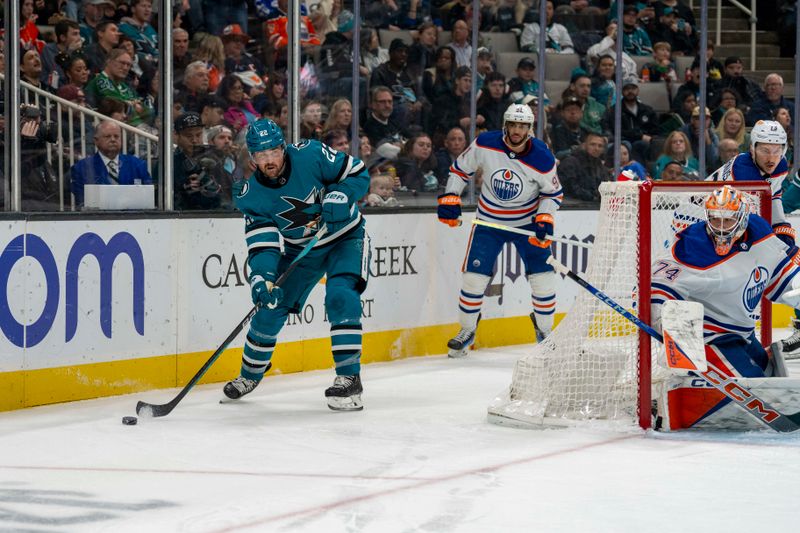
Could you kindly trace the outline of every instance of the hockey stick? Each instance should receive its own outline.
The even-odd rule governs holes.
[[[245,326],[257,312],[259,306],[254,306],[240,322],[206,362],[178,394],[178,395],[169,402],[164,404],[150,404],[139,400],[136,406],[136,413],[140,416],[162,417],[168,415],[197,383],[221,355],[227,347],[239,334]],[[298,265],[300,260],[311,250],[328,229],[324,225],[302,249],[276,281],[274,286],[280,286]]]
[[[523,229],[477,219],[473,219],[471,224],[489,227],[513,233],[524,235],[531,237],[537,237],[534,232]],[[564,244],[568,244],[591,249],[593,245],[589,243],[585,243],[573,240],[564,239],[564,238],[551,237],[547,240]]]
[[[774,430],[780,432],[793,432],[800,429],[800,412],[792,414],[785,414],[778,411],[748,388],[742,386],[734,379],[726,375],[708,361],[708,368],[705,372],[697,370],[692,373],[700,376],[713,387],[754,417]],[[558,272],[570,278],[650,336],[660,342],[664,342],[663,336],[650,326],[628,311],[603,292],[596,288],[556,260],[551,257],[546,261]]]

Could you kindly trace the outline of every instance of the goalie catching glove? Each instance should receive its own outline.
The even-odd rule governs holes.
[[[438,196],[438,201],[437,214],[439,221],[452,227],[456,227],[461,225],[461,198],[457,194],[447,193],[442,195]]]
[[[789,223],[778,223],[773,226],[773,230],[777,237],[791,248],[795,246],[796,233]]]
[[[341,230],[350,223],[352,206],[349,197],[345,193],[334,190],[327,193],[324,197],[322,203],[321,218],[326,225],[329,233],[334,234]]]
[[[250,278],[251,292],[251,296],[253,303],[257,306],[272,309],[276,308],[284,296],[282,289],[270,281],[266,281],[261,275],[255,275]]]
[[[537,237],[531,237],[528,239],[530,244],[542,248],[548,248],[551,243],[549,237],[552,237],[554,233],[554,219],[552,215],[547,213],[536,214],[534,221],[534,231]]]

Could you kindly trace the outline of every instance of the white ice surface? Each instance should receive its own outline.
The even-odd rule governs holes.
[[[365,411],[339,414],[326,408],[322,390],[332,382],[332,370],[271,377],[243,401],[220,406],[221,385],[197,386],[169,416],[124,427],[120,417],[134,414],[136,401],[167,402],[178,389],[0,413],[0,531],[74,532],[212,532],[235,531],[386,532],[528,532],[548,531],[671,532],[701,531],[800,532],[800,435],[686,433],[662,434],[597,428],[522,430],[486,423],[486,407],[493,397],[509,384],[513,362],[528,348],[520,347],[474,351],[460,361],[438,356],[363,366]],[[788,363],[792,375],[800,375],[800,360]]]

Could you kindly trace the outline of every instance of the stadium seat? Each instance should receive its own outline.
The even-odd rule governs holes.
[[[504,52],[495,55],[497,71],[505,75],[507,79],[515,77],[517,65],[520,60],[525,57],[532,57],[535,63],[538,65],[538,58],[536,54],[534,54],[523,52]]]
[[[565,80],[546,80],[545,85],[545,91],[550,101],[551,105],[555,106],[560,103],[563,91],[569,86],[569,79]]]
[[[654,108],[657,113],[669,112],[670,106],[669,96],[665,82],[652,82],[648,83],[639,83],[639,99],[644,103]]]
[[[576,54],[546,54],[547,68],[545,74],[547,80],[569,80],[573,69],[580,66],[580,57]],[[517,65],[520,60],[525,57],[531,57],[538,64],[538,54],[525,52],[505,52],[496,55],[496,62],[497,70],[502,73],[508,78],[515,77]]]
[[[397,30],[379,29],[379,38],[381,47],[388,49],[393,39],[399,38],[409,45],[413,44],[413,39],[409,30]]]
[[[546,70],[545,75],[547,80],[562,80],[569,81],[573,70],[580,66],[580,56],[577,54],[546,54]]]
[[[686,70],[690,68],[692,63],[694,60],[694,56],[675,56],[674,60],[676,67],[676,72],[680,81],[685,81],[685,74]]]
[[[509,52],[519,52],[517,36],[511,32],[484,32],[480,34],[480,39],[481,45],[490,49],[496,57],[498,53]]]
[[[642,67],[643,69],[644,65],[653,61],[653,57],[650,55],[646,56],[629,56],[634,60],[636,64],[636,68],[637,76],[641,77]]]

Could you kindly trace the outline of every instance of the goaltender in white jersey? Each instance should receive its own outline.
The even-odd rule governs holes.
[[[550,254],[550,238],[553,234],[554,214],[560,207],[563,193],[556,171],[555,158],[545,143],[533,138],[534,116],[528,105],[513,104],[505,111],[503,131],[492,131],[481,134],[452,164],[445,194],[439,196],[438,219],[452,227],[460,226],[461,206],[460,196],[469,181],[479,172],[483,179],[477,209],[477,219],[532,231],[537,235],[531,238],[486,226],[472,227],[465,260],[462,266],[463,278],[459,301],[459,321],[462,329],[448,344],[450,357],[464,357],[474,340],[484,293],[493,273],[494,264],[503,246],[509,242],[514,244],[525,266],[526,275],[531,287],[533,306],[531,315],[538,340],[542,340],[552,330],[555,307],[555,272],[546,262]]]

